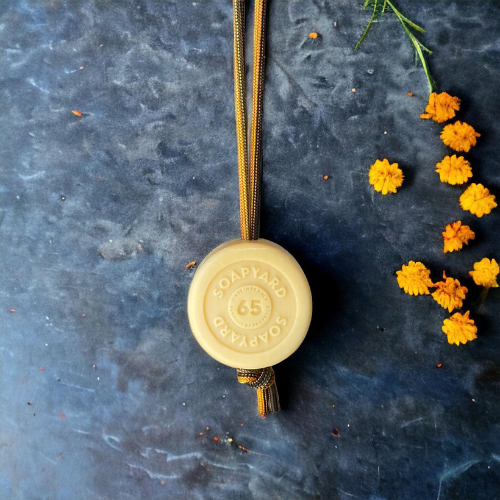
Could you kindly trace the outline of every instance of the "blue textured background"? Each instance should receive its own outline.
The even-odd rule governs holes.
[[[260,420],[253,391],[237,383],[235,371],[210,359],[196,343],[186,319],[186,298],[192,275],[184,269],[188,261],[199,261],[215,246],[239,234],[232,68],[232,9],[230,1],[2,0],[0,4],[0,159],[1,176],[0,305],[0,498],[5,499],[378,499],[500,499],[500,291],[493,289],[474,317],[479,328],[478,339],[462,347],[450,346],[440,328],[447,313],[429,297],[409,297],[398,288],[394,272],[411,259],[426,263],[437,281],[444,269],[470,289],[467,309],[480,292],[467,275],[475,260],[500,256],[498,233],[500,208],[480,219],[460,210],[458,200],[463,188],[440,183],[434,165],[450,152],[439,139],[440,125],[420,119],[429,91],[422,68],[414,66],[412,49],[395,16],[388,14],[377,23],[358,53],[352,51],[370,16],[353,0],[270,1],[264,136],[264,184],[262,236],[276,241],[295,255],[311,281],[315,310],[310,332],[300,350],[276,368],[284,412]],[[475,177],[499,197],[500,115],[500,4],[496,1],[399,1],[404,14],[427,29],[420,39],[435,52],[428,60],[439,87],[463,99],[459,116],[483,134],[469,155]],[[381,196],[368,185],[368,166],[382,156],[399,163],[407,178],[397,195]],[[471,226],[478,238],[462,251],[443,255],[441,233],[445,225],[459,219]],[[314,41],[307,37],[312,30],[322,35]]]

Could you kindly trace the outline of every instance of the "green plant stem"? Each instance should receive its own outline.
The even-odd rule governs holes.
[[[379,0],[374,0],[374,5],[372,14],[370,19],[361,37],[357,43],[354,50],[356,51],[359,47],[366,37],[376,16],[377,7]],[[366,9],[370,0],[366,0],[365,5],[364,3],[363,9]],[[385,10],[385,6],[388,0],[384,0],[384,3],[383,10]]]
[[[424,33],[427,31],[423,28],[417,25],[407,18],[400,13],[402,12],[397,11],[399,14],[400,19],[402,19],[405,23],[409,25],[417,31]],[[391,7],[394,10],[396,10],[394,6],[391,4],[389,0],[387,2]]]
[[[423,49],[430,54],[432,54],[432,52],[424,46],[421,42],[417,40],[413,33],[409,29],[406,23],[410,24],[413,28],[419,31],[424,32],[426,31],[424,29],[416,25],[403,16],[394,6],[390,1],[391,0],[386,0],[387,5],[389,5],[393,11],[400,21],[404,29],[411,41],[421,61],[424,71],[426,75],[431,93],[435,90],[435,84],[430,74],[430,72],[422,50]]]
[[[363,6],[364,11],[371,5],[373,6],[371,17],[362,35],[358,41],[354,50],[357,50],[365,39],[375,20],[383,15],[389,6],[401,23],[415,50],[415,65],[420,58],[430,89],[430,92],[434,92],[435,84],[433,80],[426,60],[423,51],[429,54],[433,53],[419,41],[410,29],[411,28],[421,33],[425,33],[425,29],[419,26],[404,16],[394,5],[390,0],[365,0]]]
[[[490,287],[484,287],[480,294],[478,298],[473,304],[473,309],[477,310],[484,302],[486,298],[489,291]]]

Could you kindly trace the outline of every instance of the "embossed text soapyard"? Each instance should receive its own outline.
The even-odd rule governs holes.
[[[255,0],[253,54],[252,119],[249,146],[247,139],[246,78],[245,69],[245,0],[233,0],[234,24],[234,69],[236,124],[237,133],[241,238],[226,242],[213,250],[202,262],[193,278],[188,297],[188,317],[193,334],[204,350],[219,362],[237,369],[238,381],[257,389],[259,412],[261,416],[281,410],[272,366],[289,357],[301,344],[308,330],[312,312],[312,298],[307,280],[297,261],[282,247],[270,241],[259,238],[260,186],[262,175],[262,128],[265,57],[265,32],[266,0]]]

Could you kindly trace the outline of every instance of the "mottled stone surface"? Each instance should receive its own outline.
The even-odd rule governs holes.
[[[234,371],[210,359],[194,341],[186,316],[186,295],[193,275],[184,268],[189,261],[199,261],[215,246],[239,234],[232,72],[232,9],[230,1],[2,0],[0,7],[1,286],[0,303],[0,499],[256,499],[500,499],[500,291],[494,288],[473,316],[479,327],[478,339],[462,347],[450,346],[440,328],[447,313],[429,297],[409,297],[398,288],[394,272],[411,259],[427,263],[437,281],[444,269],[469,288],[468,309],[480,291],[467,275],[474,262],[486,256],[499,258],[499,209],[480,219],[460,210],[458,200],[463,188],[440,183],[434,164],[450,151],[439,141],[440,125],[419,119],[428,95],[426,79],[396,18],[389,14],[376,24],[359,52],[352,50],[370,16],[353,0],[270,1],[268,66],[264,124],[265,158],[262,234],[294,253],[311,282],[315,308],[311,331],[299,351],[276,368],[284,411],[263,420],[257,415],[254,391],[237,383]],[[469,157],[476,181],[500,195],[500,93],[500,4],[496,1],[399,1],[405,14],[428,30],[420,38],[435,52],[428,60],[439,87],[463,99],[459,116],[483,134]],[[407,178],[399,193],[383,197],[368,185],[368,166],[382,156],[398,162]],[[461,252],[443,255],[441,233],[445,224],[459,219],[471,225],[478,238]],[[307,38],[311,30],[321,34],[315,41]]]

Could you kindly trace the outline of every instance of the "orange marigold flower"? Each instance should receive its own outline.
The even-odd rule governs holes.
[[[497,262],[493,259],[484,258],[479,262],[474,263],[474,270],[469,272],[472,277],[477,285],[487,287],[498,287],[497,277],[499,273],[499,266]]]
[[[443,332],[447,335],[449,343],[458,345],[462,342],[464,344],[477,338],[477,328],[475,325],[473,320],[469,318],[470,311],[468,311],[464,314],[456,313],[449,318],[444,320],[442,328]]]
[[[466,225],[462,225],[461,221],[457,221],[446,226],[445,230],[442,234],[444,242],[444,253],[461,250],[464,243],[468,244],[469,240],[475,239],[475,233]]]
[[[446,156],[441,162],[436,164],[436,172],[439,173],[441,182],[449,183],[453,185],[467,183],[468,178],[472,177],[472,170],[468,161],[462,156],[458,157],[454,155],[452,156]]]
[[[407,293],[411,295],[428,294],[430,293],[428,287],[432,287],[433,284],[430,278],[430,270],[425,267],[425,265],[420,262],[409,261],[408,265],[403,265],[401,270],[397,271],[397,277],[398,285]]]
[[[458,111],[460,107],[460,99],[452,96],[445,92],[439,94],[433,93],[430,94],[428,104],[425,110],[425,114],[420,115],[420,118],[425,119],[431,118],[438,123],[441,123],[455,117],[455,111]]]
[[[435,301],[439,303],[443,308],[447,309],[451,313],[453,309],[460,309],[468,289],[460,284],[459,280],[451,278],[452,277],[447,278],[445,272],[443,272],[443,280],[434,284],[437,290],[431,294]]]
[[[475,146],[477,141],[475,137],[480,137],[480,134],[475,131],[473,127],[463,122],[458,121],[456,122],[445,126],[440,137],[446,145],[457,151],[463,151],[468,152],[471,146]]]
[[[467,210],[478,217],[481,217],[486,214],[489,214],[493,208],[497,207],[497,203],[495,201],[495,196],[489,192],[489,190],[481,184],[472,183],[463,193],[460,198],[460,204],[462,209]]]
[[[383,159],[382,161],[378,160],[370,167],[369,176],[369,182],[373,185],[375,190],[385,195],[389,193],[396,193],[398,188],[402,185],[404,177],[402,170],[399,168],[397,163],[389,164],[388,159]]]

